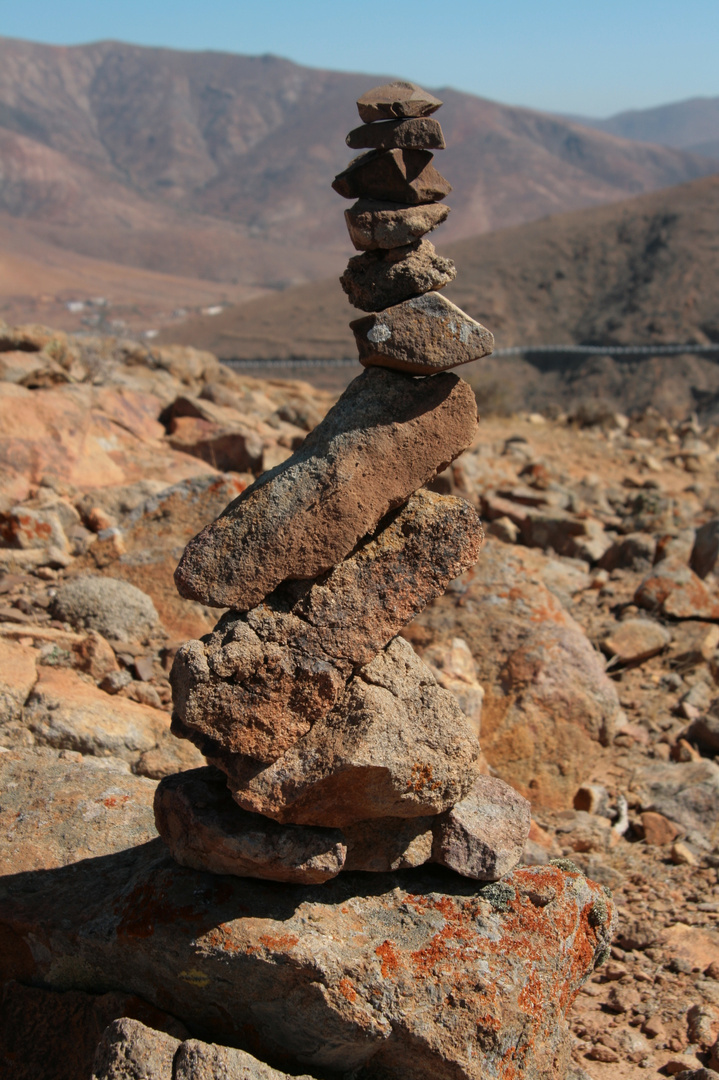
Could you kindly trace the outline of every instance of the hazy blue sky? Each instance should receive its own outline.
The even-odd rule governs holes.
[[[719,96],[719,0],[491,0],[449,0],[366,0],[356,3],[333,0],[141,0],[0,0],[0,35],[59,44],[73,44],[108,38],[185,49],[217,49],[246,54],[273,53],[310,66],[374,73],[391,73],[435,87],[448,85],[500,101],[551,110],[602,117],[627,108],[642,108],[696,96]]]

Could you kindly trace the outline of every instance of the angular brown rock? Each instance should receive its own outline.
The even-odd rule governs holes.
[[[432,164],[433,153],[425,150],[395,149],[384,151],[370,150],[351,161],[348,167],[335,177],[331,188],[347,199],[361,198],[413,204],[431,203],[445,198],[453,188]]]
[[[358,99],[357,105],[360,118],[366,123],[382,120],[397,118],[428,116],[441,107],[442,102],[416,84],[405,81],[396,81],[373,88]]]
[[[216,606],[247,610],[260,602],[285,579],[312,579],[341,561],[362,537],[373,530],[381,518],[444,468],[471,443],[477,428],[476,400],[470,386],[451,374],[420,382],[398,373],[375,369],[358,376],[294,456],[267,473],[229,505],[221,516],[189,542],[174,576],[180,595]]]
[[[154,804],[156,826],[175,860],[182,865],[215,873],[277,881],[311,884],[329,880],[341,871],[345,862],[346,844],[340,830],[294,825],[281,825],[262,816],[242,810],[233,800],[228,790],[225,775],[215,768],[205,767],[166,778],[157,787]]]
[[[463,364],[490,354],[494,346],[493,336],[484,326],[472,319],[443,296],[435,293],[427,293],[387,309],[380,313],[366,316],[350,323],[359,351],[360,362],[365,366],[375,365],[416,374],[431,374]]]
[[[438,819],[434,829],[433,859],[463,875],[478,880],[496,880],[511,871],[520,860],[529,834],[531,819],[531,805],[509,785],[496,777],[479,776],[465,798]]]
[[[377,657],[354,676],[338,705],[277,761],[268,766],[235,755],[212,755],[212,760],[227,772],[232,795],[243,808],[286,822],[336,827],[378,817],[415,817],[438,814],[461,800],[471,787],[478,772],[479,743],[452,695],[439,687],[431,673],[402,638],[395,638]]]
[[[602,643],[602,649],[619,664],[637,664],[662,652],[671,643],[671,633],[660,624],[646,619],[626,619],[610,632]]]
[[[448,217],[450,210],[448,206],[435,203],[415,205],[403,205],[386,201],[362,199],[343,212],[351,241],[357,250],[364,251],[401,247],[413,242],[438,226]]]
[[[173,1059],[182,1042],[172,1036],[148,1027],[136,1020],[123,1017],[112,1022],[105,1031],[97,1047],[91,1080],[173,1080]]]
[[[225,614],[208,640],[187,642],[178,650],[171,674],[177,730],[190,737],[201,747],[209,740],[226,750],[267,762],[275,760],[337,703],[355,669],[369,662],[405,624],[478,558],[483,535],[476,512],[465,501],[421,490],[411,497],[406,505],[383,520],[378,531],[322,579],[309,583],[286,584],[263,604],[244,615]]]
[[[340,280],[343,289],[354,306],[365,311],[378,311],[419,295],[442,288],[456,277],[456,270],[453,262],[438,255],[432,243],[426,240],[421,240],[409,245],[382,252],[366,252],[350,259],[347,267]]]
[[[383,150],[396,148],[409,149],[444,149],[446,145],[441,127],[438,121],[423,117],[405,119],[391,120],[370,125],[364,124],[350,132],[346,138],[347,145],[353,149],[374,149]]]

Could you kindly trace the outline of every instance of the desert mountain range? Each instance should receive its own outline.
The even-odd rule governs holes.
[[[606,119],[598,120],[581,117],[573,117],[577,122],[620,137],[667,146],[706,156],[719,158],[719,98],[697,97],[683,101],[648,109],[624,111]]]
[[[456,262],[458,278],[444,290],[448,297],[493,330],[499,347],[523,344],[609,344],[719,341],[719,315],[714,284],[719,273],[719,237],[715,226],[719,215],[719,175],[607,206],[575,211],[442,246],[440,231],[436,234],[441,252]],[[306,284],[232,308],[215,317],[191,320],[164,335],[166,340],[210,349],[225,359],[329,359],[355,356],[356,350],[348,322],[357,315],[334,278],[318,284]]]
[[[91,275],[93,262],[111,300],[133,294],[134,270],[181,279],[181,287],[158,278],[136,280],[134,295],[140,306],[150,295],[156,307],[193,302],[191,282],[200,282],[195,304],[208,302],[208,282],[220,299],[241,301],[252,290],[315,280],[340,270],[349,250],[340,206],[329,191],[329,181],[350,157],[343,135],[356,121],[354,99],[381,76],[313,70],[276,57],[182,52],[109,42],[63,48],[0,38],[0,231],[33,252],[23,272],[36,280],[37,291],[67,299],[84,293],[79,277]],[[545,215],[614,201],[716,172],[717,161],[681,150],[636,143],[553,116],[443,89],[443,122],[449,147],[440,163],[453,185],[451,218],[443,230],[446,242],[529,221]],[[68,254],[66,284],[46,270],[59,250]],[[21,283],[4,298],[25,295]]]

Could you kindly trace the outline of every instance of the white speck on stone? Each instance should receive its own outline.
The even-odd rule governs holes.
[[[381,343],[386,341],[393,335],[390,329],[386,324],[378,323],[370,329],[367,334],[367,339],[373,343]]]
[[[435,317],[442,318],[446,317],[448,308],[448,301],[444,300],[435,292],[430,292],[411,299],[408,304],[414,309],[421,311],[423,314]]]
[[[473,328],[468,325],[467,323],[463,323],[460,329],[460,333],[459,335],[461,344],[466,344],[469,342]]]
[[[454,320],[450,320],[448,324],[448,328],[451,334],[456,334],[457,330],[457,325]]]

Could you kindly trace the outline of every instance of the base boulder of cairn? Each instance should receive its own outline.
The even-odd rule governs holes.
[[[586,977],[608,954],[614,914],[606,894],[569,864],[517,870],[530,827],[530,804],[507,784],[482,772],[477,732],[456,699],[398,633],[479,558],[483,529],[470,504],[423,489],[472,443],[478,427],[472,388],[448,370],[492,353],[492,333],[440,294],[456,271],[424,238],[449,212],[437,203],[452,189],[431,162],[445,140],[433,114],[442,102],[413,84],[396,83],[370,90],[357,104],[364,125],[347,136],[351,147],[368,149],[334,180],[334,190],[358,202],[345,214],[351,239],[362,254],[352,259],[341,281],[352,303],[368,314],[352,323],[363,371],[291,458],[259,477],[186,547],[174,577],[181,596],[225,609],[213,632],[178,649],[173,668],[173,734],[193,741],[210,765],[166,778],[158,786],[154,802],[156,826],[171,856],[139,861],[123,897],[76,933],[55,905],[48,913],[48,948],[36,950],[39,979],[63,976],[70,957],[86,979],[94,965],[214,1039],[260,1052],[280,1068],[346,1073],[359,1070],[367,1080],[476,1080],[488,1076],[556,1080],[565,1077],[569,1050],[565,1013]]]

